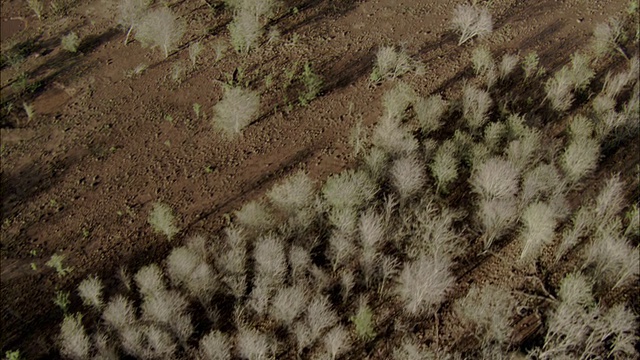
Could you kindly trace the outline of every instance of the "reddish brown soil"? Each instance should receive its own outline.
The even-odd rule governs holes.
[[[347,140],[358,116],[372,126],[381,114],[380,97],[387,86],[371,87],[368,80],[378,46],[402,44],[412,56],[426,63],[427,75],[409,80],[422,95],[438,91],[446,96],[456,93],[468,69],[472,44],[459,45],[448,24],[456,1],[362,0],[285,1],[288,7],[300,9],[277,20],[283,38],[274,45],[266,44],[245,58],[228,51],[221,61],[214,63],[213,41],[227,40],[228,11],[213,11],[201,1],[172,1],[172,8],[188,20],[189,30],[182,43],[200,39],[207,49],[198,64],[179,85],[171,79],[171,68],[177,62],[189,63],[186,44],[167,59],[135,42],[123,46],[124,32],[115,28],[110,1],[86,1],[72,7],[67,16],[38,20],[21,0],[2,0],[2,46],[32,41],[31,51],[22,65],[2,68],[2,97],[11,99],[19,73],[27,71],[31,83],[39,82],[39,88],[15,100],[12,111],[2,120],[1,139],[2,240],[1,245],[2,317],[2,352],[19,348],[27,358],[49,358],[56,354],[54,341],[62,313],[51,301],[56,290],[74,291],[76,283],[93,272],[115,285],[118,267],[135,267],[164,258],[168,249],[190,234],[215,234],[224,223],[225,216],[295,169],[305,169],[318,180],[355,163]],[[624,11],[626,0],[587,1],[579,0],[496,0],[487,2],[495,19],[495,30],[487,42],[496,54],[539,52],[543,64],[552,71],[574,51],[586,45],[594,25]],[[244,131],[243,137],[229,142],[215,132],[208,119],[196,118],[191,106],[197,101],[208,116],[221,94],[221,86],[214,79],[225,81],[237,66],[243,69],[251,86],[263,92],[261,117]],[[309,61],[326,82],[324,94],[306,107],[297,106],[287,112],[281,85],[266,89],[263,78],[270,73],[277,83],[284,81],[283,70],[296,61]],[[508,244],[461,278],[459,291],[474,282],[508,283],[514,270],[508,262],[518,250]],[[169,203],[179,216],[181,232],[172,245],[151,230],[146,219],[153,202]],[[628,151],[611,154],[605,159],[603,175],[622,170],[632,190],[638,188],[637,174],[638,156]],[[64,53],[59,44],[59,37],[73,30],[84,39],[77,54]],[[74,268],[70,276],[60,277],[44,263],[55,253],[66,255],[65,264]],[[22,109],[22,100],[33,104],[37,116],[29,121]],[[129,78],[124,73],[142,63],[149,65],[142,75]],[[74,293],[73,304],[80,304]],[[637,143],[631,149],[637,154]]]

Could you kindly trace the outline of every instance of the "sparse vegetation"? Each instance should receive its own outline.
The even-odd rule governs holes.
[[[596,31],[591,49],[575,37],[573,56],[562,41],[573,27],[556,28],[547,18],[540,29],[547,40],[527,39],[533,27],[521,28],[536,11],[512,11],[504,1],[457,5],[452,21],[459,37],[417,20],[425,13],[442,22],[442,11],[429,2],[389,7],[380,3],[231,0],[212,2],[122,0],[96,8],[93,2],[74,8],[75,0],[54,0],[44,20],[30,23],[2,48],[2,227],[3,287],[11,290],[2,311],[8,324],[2,347],[26,349],[28,358],[59,357],[74,359],[412,359],[622,359],[638,357],[637,296],[640,261],[636,143],[639,95],[636,17],[626,15]],[[61,53],[54,42],[70,31],[83,35],[82,57]],[[176,58],[153,61],[153,54],[127,44],[130,35],[148,45]],[[495,37],[466,49],[455,47],[492,32],[490,9],[499,20]],[[62,327],[31,335],[24,331],[55,315]],[[119,13],[125,45],[107,20],[92,10]],[[561,9],[594,11],[597,5],[568,1]],[[353,152],[346,150],[345,127],[354,125]],[[5,56],[5,48],[23,59],[14,61]],[[378,45],[410,38],[396,47]],[[371,23],[394,34],[377,34]],[[222,58],[227,43],[237,50]],[[47,263],[37,257],[57,251]],[[27,296],[46,294],[29,305]],[[30,149],[40,157],[20,158]],[[118,261],[118,272],[104,261]],[[53,337],[58,350],[48,350]],[[560,11],[552,19],[567,20]],[[427,74],[421,62],[433,67]]]

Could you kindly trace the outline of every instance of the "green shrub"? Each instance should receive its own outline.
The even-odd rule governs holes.
[[[369,341],[373,339],[376,335],[374,328],[375,326],[373,318],[373,313],[365,301],[361,301],[357,311],[355,315],[350,317],[350,321],[354,324],[356,335],[361,339],[365,341]]]
[[[299,95],[299,101],[302,106],[306,106],[319,95],[322,90],[323,82],[321,78],[316,74],[312,70],[309,63],[305,63],[303,72],[301,75],[301,80],[304,87],[303,93]]]
[[[73,271],[73,267],[64,267],[62,263],[63,259],[64,261],[65,256],[63,255],[53,254],[50,259],[47,263],[44,264],[55,269],[58,276],[58,277],[62,277],[68,274],[72,271]]]
[[[67,51],[74,53],[78,51],[78,47],[80,43],[80,41],[78,35],[74,32],[72,32],[62,37],[61,42],[62,48]]]

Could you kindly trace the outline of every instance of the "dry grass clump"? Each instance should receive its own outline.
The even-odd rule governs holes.
[[[228,137],[238,136],[243,129],[256,119],[259,112],[260,102],[260,95],[255,91],[238,87],[225,87],[223,98],[213,107],[214,116],[212,120],[215,127]]]
[[[456,7],[453,14],[452,22],[452,26],[455,31],[460,33],[458,45],[461,45],[476,36],[482,37],[491,33],[493,29],[493,23],[491,15],[487,9],[472,5],[461,4]]]
[[[376,61],[371,75],[370,76],[370,81],[374,83],[378,83],[384,80],[398,78],[409,72],[415,72],[419,75],[424,72],[424,68],[421,63],[413,59],[403,50],[396,50],[396,48],[392,46],[383,46],[378,49],[376,56]]]
[[[357,166],[330,176],[319,189],[307,172],[296,172],[275,183],[264,195],[225,215],[225,228],[209,237],[195,236],[170,250],[164,262],[139,267],[125,297],[107,290],[96,276],[85,279],[77,289],[82,301],[101,316],[101,322],[85,327],[79,315],[65,317],[60,334],[61,355],[71,358],[214,359],[220,360],[289,358],[336,359],[361,357],[362,350],[375,357],[401,359],[511,358],[525,346],[536,359],[636,358],[637,317],[621,302],[638,284],[640,253],[634,243],[639,231],[637,203],[623,220],[627,191],[622,175],[611,176],[592,199],[580,199],[582,179],[597,168],[600,150],[615,146],[612,141],[637,118],[638,60],[632,60],[620,74],[606,76],[601,94],[589,104],[594,75],[589,57],[578,54],[547,82],[529,81],[528,99],[521,98],[517,56],[506,55],[497,63],[488,48],[476,48],[472,55],[474,69],[484,82],[481,89],[465,82],[460,99],[450,106],[440,95],[423,96],[405,82],[399,82],[382,96],[383,112],[368,141],[360,123]],[[257,116],[261,96],[249,89],[227,86],[222,100],[214,108],[214,125],[226,135],[237,135]],[[486,260],[515,265],[511,280],[502,278],[500,285],[472,284],[466,295],[452,293],[466,288],[455,280]],[[228,0],[235,17],[231,27],[242,33],[242,17],[259,31],[275,11],[272,2]],[[381,48],[374,81],[395,78],[414,70],[411,58],[392,48]],[[170,208],[157,203],[148,218],[151,225],[170,239],[179,233]],[[570,101],[558,109],[590,108],[547,125],[548,109],[538,106],[544,90],[550,104],[557,93]],[[544,312],[539,332],[522,341],[523,332],[513,327],[529,319],[530,310]],[[524,76],[530,79],[542,74],[535,55],[523,59]],[[520,255],[490,247],[499,240],[508,248],[521,245]],[[238,50],[245,54],[258,43],[242,38]],[[461,28],[461,43],[476,35]],[[479,22],[484,10],[469,5]],[[418,342],[410,333],[415,330],[427,335]],[[196,64],[198,46],[194,45],[189,58]],[[548,274],[544,282],[530,282],[540,274]],[[549,127],[563,140],[548,138]],[[572,254],[561,267],[556,263],[568,254]],[[556,127],[569,124],[564,134]],[[415,324],[436,324],[418,329]]]
[[[177,17],[169,8],[162,7],[149,12],[143,17],[139,21],[136,32],[136,37],[144,46],[159,47],[164,51],[165,59],[177,47],[185,32],[185,23]],[[133,26],[133,21],[138,21],[134,19],[129,23]]]
[[[404,305],[405,313],[415,316],[425,313],[433,313],[445,298],[446,294],[450,287],[454,284],[455,280],[450,271],[450,260],[445,256],[430,257],[422,256],[417,259],[407,263],[400,273],[396,290],[400,297]]]
[[[484,348],[492,343],[496,343],[500,345],[508,344],[513,330],[509,320],[513,315],[517,304],[516,300],[509,292],[502,288],[495,285],[488,285],[481,287],[473,284],[466,296],[457,300],[454,306],[454,311],[462,320],[468,324],[470,328],[482,342]]]
[[[462,102],[463,106],[463,118],[467,121],[467,125],[472,132],[477,132],[485,123],[488,119],[488,114],[493,102],[488,92],[477,88],[474,85],[466,84],[463,90]]]
[[[180,231],[175,224],[175,218],[171,209],[168,205],[161,203],[155,203],[149,215],[148,221],[155,231],[164,234],[169,241]]]

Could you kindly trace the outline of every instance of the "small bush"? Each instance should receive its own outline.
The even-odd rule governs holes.
[[[493,103],[488,92],[477,88],[468,84],[464,86],[462,99],[463,105],[463,116],[466,121],[467,119],[467,125],[473,132],[477,132],[485,123],[488,119],[488,113]]]
[[[349,350],[352,346],[349,331],[341,325],[338,325],[333,328],[325,335],[324,340],[324,346],[331,359],[334,360],[339,356],[343,354]]]
[[[58,277],[62,277],[67,275],[68,274],[73,271],[73,267],[65,267],[62,263],[65,257],[64,255],[53,254],[51,257],[45,264],[47,266],[51,267],[55,269],[58,276]]]
[[[466,5],[459,5],[455,8],[452,20],[452,26],[454,30],[460,33],[460,37],[458,45],[462,45],[467,41],[476,36],[485,36],[491,33],[493,29],[493,25],[492,18],[487,9],[476,7],[478,6]]]
[[[245,295],[246,285],[247,248],[247,240],[244,233],[240,228],[228,227],[225,230],[227,240],[225,250],[216,258],[222,270],[222,280],[231,291],[232,295],[239,299]]]
[[[511,141],[506,149],[505,154],[509,162],[516,168],[519,173],[526,171],[533,164],[537,164],[541,156],[542,133],[533,129],[528,129],[527,134],[518,139]]]
[[[515,69],[520,59],[517,55],[508,54],[504,54],[499,65],[499,79],[506,79]]]
[[[254,91],[237,87],[225,87],[224,92],[223,99],[216,104],[213,109],[214,114],[213,125],[226,135],[230,137],[240,134],[242,130],[254,120],[258,114],[260,103],[260,95]]]
[[[620,213],[625,204],[624,183],[617,174],[608,179],[604,186],[600,191],[596,199],[595,210],[595,215],[601,225],[610,221]]]
[[[313,72],[309,63],[305,63],[303,72],[301,75],[301,80],[304,87],[304,91],[299,95],[299,101],[302,106],[306,106],[319,95],[322,90],[323,83],[322,79],[318,75]]]
[[[484,77],[485,83],[488,88],[492,87],[497,80],[497,70],[492,55],[490,51],[487,47],[482,46],[475,49],[472,53],[472,62],[475,73],[479,76]]]
[[[249,52],[249,50],[256,46],[257,42],[263,34],[263,28],[259,21],[256,18],[250,11],[244,11],[240,11],[235,14],[232,22],[228,26],[232,44],[234,48],[238,53],[245,54]]]
[[[369,80],[374,83],[378,83],[384,80],[397,78],[411,71],[421,72],[422,65],[418,62],[412,59],[403,51],[398,51],[392,46],[383,46],[378,49],[376,56],[376,62],[372,73]]]
[[[564,112],[570,109],[574,99],[572,91],[574,85],[570,71],[566,66],[557,72],[545,83],[546,99],[550,101],[551,108],[559,112]]]
[[[256,200],[254,200],[244,204],[241,209],[235,212],[235,216],[238,223],[244,227],[256,233],[264,232],[271,228],[275,225],[273,215],[266,205]]]
[[[391,181],[400,196],[400,200],[405,200],[413,196],[419,192],[424,185],[426,180],[424,168],[423,164],[416,157],[403,157],[394,161],[390,169],[391,175]]]
[[[624,54],[620,47],[621,42],[623,35],[623,29],[622,22],[616,18],[610,18],[607,22],[598,24],[594,29],[592,43],[592,47],[597,57],[601,57],[615,50],[619,51]]]
[[[626,217],[629,222],[624,234],[627,236],[640,236],[640,208],[635,203],[632,208],[628,211]]]
[[[556,166],[552,164],[541,163],[532,169],[526,172],[523,178],[522,185],[522,189],[520,193],[521,203],[527,205],[534,201],[549,199],[556,194],[564,189],[564,183],[562,182],[562,178]]]
[[[311,258],[309,252],[305,249],[301,247],[296,245],[292,245],[289,252],[289,261],[291,268],[291,277],[295,283],[305,279],[305,275],[309,270],[311,266]]]
[[[324,331],[334,326],[338,321],[338,317],[327,298],[317,294],[311,301],[308,306],[306,316],[306,323],[309,327],[310,334],[310,338],[314,341],[320,338]]]
[[[274,355],[276,349],[274,341],[266,334],[255,329],[241,328],[236,336],[236,348],[240,357],[243,359],[254,360],[258,360],[267,359]]]
[[[67,51],[74,53],[78,51],[78,47],[80,43],[80,41],[78,35],[74,32],[72,32],[62,37],[61,42],[62,48]]]
[[[185,33],[185,26],[183,22],[177,18],[175,14],[170,11],[168,7],[161,7],[148,13],[141,19],[136,32],[136,37],[144,46],[159,47],[163,50],[166,59],[170,53],[175,49]]]
[[[354,324],[356,335],[361,339],[365,341],[369,341],[373,339],[376,335],[374,328],[375,326],[373,318],[373,312],[369,307],[364,300],[361,300],[356,313],[354,316],[350,317],[350,321]]]
[[[203,258],[194,251],[186,247],[175,247],[167,258],[167,272],[172,283],[187,289],[190,294],[198,299],[205,305],[216,290],[216,282],[214,272],[210,265],[205,262]]]
[[[548,244],[553,240],[554,232],[556,225],[556,215],[551,207],[547,204],[543,202],[535,202],[527,207],[522,214],[522,221],[524,228],[521,234],[521,240],[523,243],[523,249],[520,258],[520,263],[530,263],[538,258],[544,244]]]
[[[333,175],[327,179],[322,189],[322,194],[327,202],[332,208],[339,209],[360,209],[375,197],[379,187],[371,179],[366,172],[359,170],[353,170],[349,169],[336,175]]]
[[[259,238],[255,245],[254,255],[255,261],[256,277],[264,279],[268,287],[276,287],[284,284],[284,278],[287,272],[286,254],[283,242],[275,236],[271,235],[267,235]]]
[[[61,328],[60,339],[61,337],[61,352],[63,356],[71,359],[80,360],[89,358],[89,353],[91,346],[90,340],[81,321],[83,317],[79,314],[65,316]]]
[[[585,176],[596,169],[600,154],[600,144],[596,139],[588,138],[586,139],[572,140],[565,149],[562,155],[561,154],[560,164],[566,174],[566,180],[571,184],[575,184]]]
[[[382,118],[378,123],[374,129],[372,140],[373,145],[385,151],[387,155],[403,155],[410,154],[416,151],[419,146],[418,142],[413,136],[407,127],[403,126],[397,119]],[[369,155],[378,155],[377,160],[385,160],[383,154],[375,153],[373,149]],[[372,169],[377,170],[376,166],[371,166]],[[378,172],[375,170],[374,174]]]
[[[403,340],[401,345],[393,349],[393,360],[431,360],[436,359],[436,355],[434,355],[431,351],[427,350],[421,349],[418,342],[412,339],[407,338]]]
[[[197,65],[197,61],[202,49],[201,43],[198,41],[194,42],[192,42],[189,46],[189,57],[192,64],[192,67],[195,67]]]
[[[594,212],[591,208],[583,206],[574,214],[572,221],[572,226],[563,232],[561,242],[556,252],[555,262],[559,261],[566,253],[577,245],[580,241],[583,238],[590,234],[594,227],[596,218]]]
[[[569,126],[569,135],[573,141],[578,141],[584,139],[588,139],[592,137],[594,133],[594,127],[593,123],[589,119],[581,115],[577,115],[573,117]]]
[[[78,293],[82,300],[85,305],[93,307],[98,310],[102,308],[104,304],[102,298],[102,294],[103,286],[102,282],[99,278],[95,276],[91,276],[82,281],[78,287]]]
[[[382,103],[383,101],[384,113],[383,118],[386,121],[401,122],[405,117],[406,111],[417,98],[415,91],[407,84],[403,82],[398,82],[395,86],[384,93]]]
[[[450,287],[455,283],[455,279],[450,271],[450,261],[447,256],[429,257],[421,256],[416,260],[408,262],[400,273],[398,281],[397,291],[404,305],[406,313],[410,315],[416,316],[423,313],[427,313],[431,314],[445,299],[446,294]]]
[[[458,178],[458,160],[456,156],[457,150],[456,145],[452,140],[447,140],[440,146],[436,152],[430,167],[431,172],[436,181],[436,192],[446,192],[448,185],[449,185]]]
[[[454,309],[455,313],[465,321],[470,324],[475,335],[481,339],[484,347],[492,343],[505,344],[509,342],[512,331],[510,320],[512,317],[517,303],[514,297],[507,291],[498,286],[489,284],[481,288],[475,285],[472,286],[466,296],[455,302]]]
[[[134,278],[135,282],[138,287],[139,291],[144,297],[148,297],[153,296],[158,293],[162,292],[166,289],[166,285],[164,279],[163,272],[157,264],[151,264],[141,268],[135,275]]]
[[[590,66],[590,59],[585,55],[580,53],[576,53],[571,56],[571,64],[570,77],[575,91],[583,91],[588,85],[593,78],[595,73]]]
[[[586,255],[585,266],[593,266],[595,276],[599,283],[606,286],[616,288],[632,282],[637,278],[640,272],[640,256],[638,247],[634,247],[618,234],[614,233],[606,233],[598,236],[593,240],[587,249]]]
[[[346,265],[356,252],[356,248],[350,236],[341,231],[334,231],[329,239],[328,254],[328,258],[331,262],[332,269],[335,271],[340,267]]]
[[[297,317],[306,309],[309,297],[306,289],[298,284],[291,287],[284,287],[278,290],[272,301],[272,305],[270,309],[270,314],[272,318],[290,328],[292,328],[292,326]]]
[[[524,57],[522,67],[525,74],[525,79],[536,77],[541,75],[545,72],[543,68],[539,66],[539,55],[535,52],[530,52]]]
[[[43,0],[27,0],[27,3],[29,7],[40,21],[43,18],[44,10],[44,4]]]
[[[483,232],[482,238],[485,250],[489,249],[493,242],[507,233],[513,226],[516,222],[518,217],[517,204],[515,198],[511,197],[487,200],[481,200],[479,208],[478,218]]]
[[[124,45],[127,45],[131,33],[141,22],[148,8],[149,4],[149,0],[121,0],[118,4],[118,24],[128,30],[124,41]]]
[[[167,238],[170,241],[179,231],[175,224],[175,219],[171,209],[168,205],[161,203],[155,203],[152,210],[149,215],[148,221],[149,223],[155,231],[164,234]]]
[[[136,313],[132,302],[120,294],[113,297],[106,306],[103,312],[102,317],[108,325],[119,331],[132,326],[136,323]]]
[[[199,350],[201,355],[204,360],[231,360],[231,344],[227,335],[218,331],[214,330],[201,338],[199,342]]]
[[[470,180],[474,191],[479,194],[485,199],[497,199],[510,198],[516,195],[519,191],[519,174],[517,170],[510,161],[502,159],[494,156],[478,166],[472,175]]]
[[[448,103],[439,95],[432,95],[426,99],[419,97],[415,100],[413,107],[420,125],[423,134],[428,134],[438,130],[442,127],[441,119],[447,109]]]
[[[299,172],[294,175],[289,177],[281,183],[274,186],[267,192],[267,196],[271,202],[277,208],[281,210],[287,215],[292,216],[302,210],[311,206],[315,197],[315,193],[314,182],[308,175],[303,172]]]

